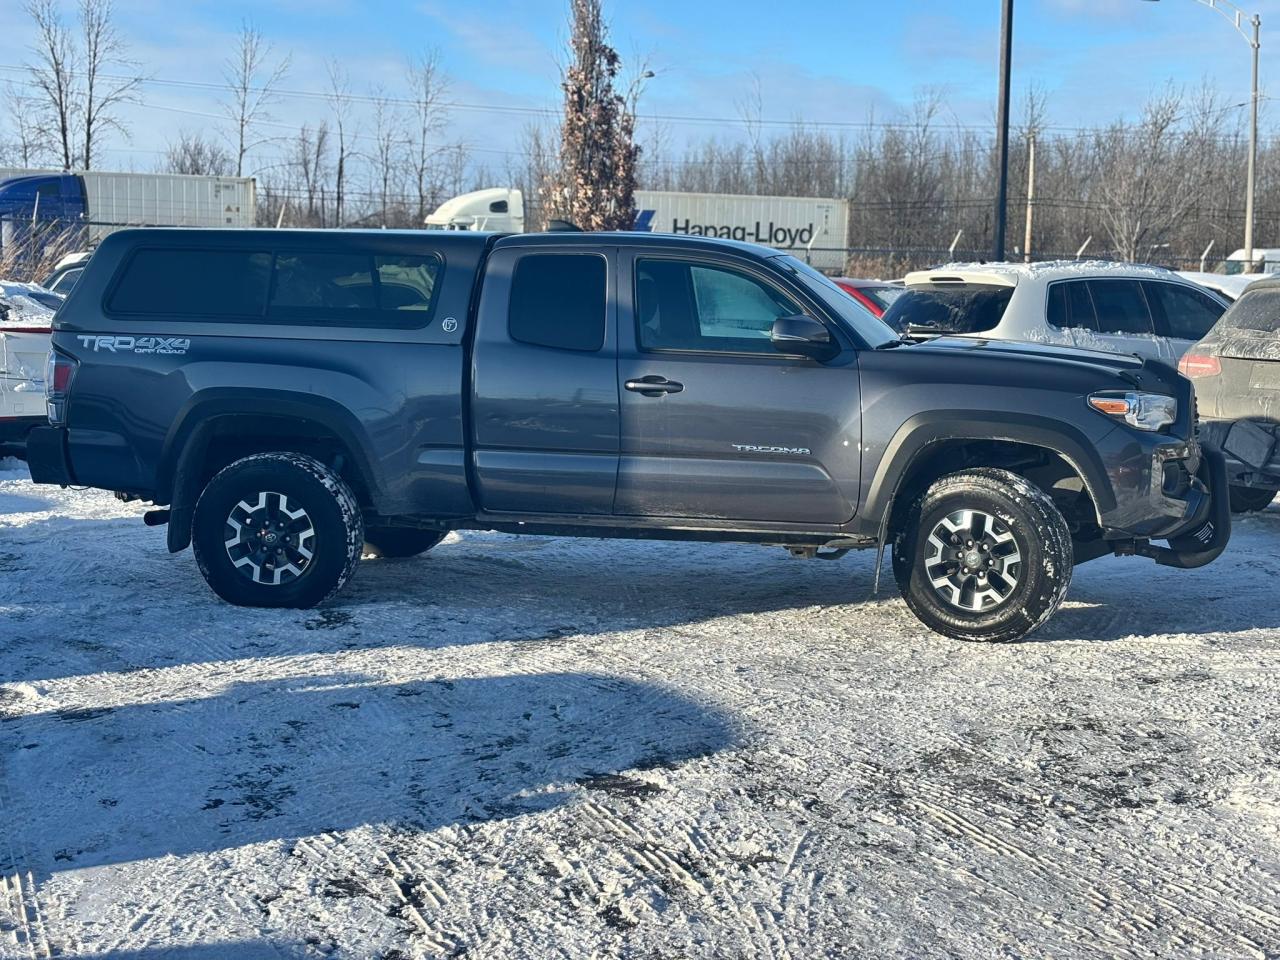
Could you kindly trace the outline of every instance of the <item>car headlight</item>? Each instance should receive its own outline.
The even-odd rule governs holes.
[[[1175,422],[1177,413],[1177,402],[1175,398],[1161,394],[1132,391],[1109,391],[1091,394],[1088,399],[1089,405],[1100,412],[1110,416],[1122,419],[1131,426],[1141,430],[1155,432]]]

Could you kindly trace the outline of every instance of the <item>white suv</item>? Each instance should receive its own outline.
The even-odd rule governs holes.
[[[1026,264],[954,264],[906,275],[905,291],[884,314],[883,320],[912,339],[951,334],[994,339],[1060,343],[1175,362],[1215,324],[1228,305],[1224,299],[1164,268],[1099,261],[1061,261]]]
[[[51,320],[63,298],[36,285],[0,281],[0,458],[14,451],[13,444],[21,444],[32,427],[47,422],[44,383],[46,359],[50,348]]]

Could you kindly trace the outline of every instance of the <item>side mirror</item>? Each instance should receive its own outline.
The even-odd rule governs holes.
[[[790,354],[798,354],[822,361],[832,359],[839,351],[839,346],[832,337],[827,327],[816,319],[803,315],[794,315],[778,318],[774,323],[771,330],[771,342],[778,351]]]

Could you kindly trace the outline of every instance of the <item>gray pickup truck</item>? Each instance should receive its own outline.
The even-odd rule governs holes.
[[[450,530],[772,544],[806,558],[892,545],[894,575],[910,608],[932,629],[965,640],[1013,641],[1041,625],[1061,603],[1075,564],[1110,553],[1141,555],[1178,568],[1209,563],[1231,535],[1221,460],[1198,447],[1191,384],[1165,365],[1124,356],[959,337],[909,345],[813,268],[764,247],[700,238],[621,233],[517,235],[368,231],[128,230],[105,239],[55,320],[48,384],[49,424],[29,437],[27,459],[36,482],[99,487],[156,504],[144,519],[167,526],[170,551],[193,547],[200,569],[217,595],[242,605],[306,607],[330,598],[355,571],[365,546],[397,558],[427,551]]]

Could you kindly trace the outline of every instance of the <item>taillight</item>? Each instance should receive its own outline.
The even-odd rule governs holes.
[[[61,426],[65,424],[67,399],[75,373],[78,367],[78,361],[55,350],[50,350],[47,361],[45,383],[48,416],[51,426]]]
[[[1179,362],[1178,369],[1181,374],[1191,379],[1195,379],[1220,375],[1222,371],[1220,361],[1216,356],[1195,354],[1184,354]]]

